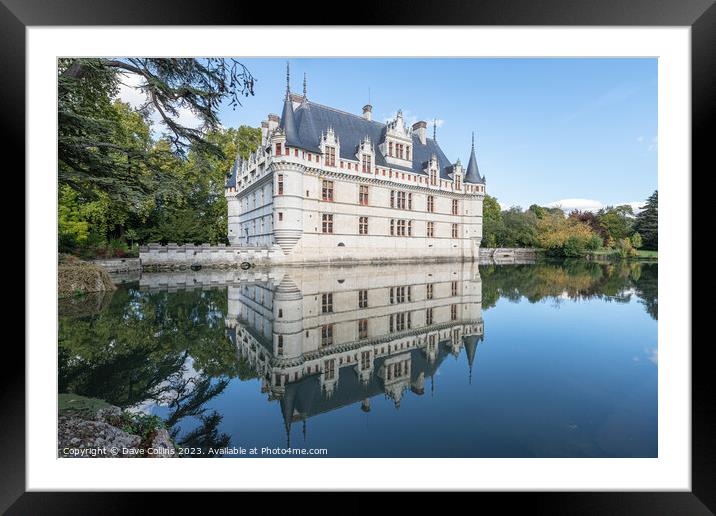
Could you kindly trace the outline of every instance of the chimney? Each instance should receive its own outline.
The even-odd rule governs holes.
[[[363,107],[363,118],[367,120],[372,120],[372,107],[369,103]]]
[[[427,123],[424,121],[418,121],[412,126],[413,132],[417,134],[422,145],[426,145],[426,139]]]
[[[270,133],[278,127],[280,121],[280,117],[278,115],[274,114],[269,114],[268,117],[268,132]]]
[[[268,131],[268,121],[262,121],[261,124],[261,139],[262,145],[265,145],[267,141]]]

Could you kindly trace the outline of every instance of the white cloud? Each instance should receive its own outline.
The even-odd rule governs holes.
[[[142,82],[142,78],[137,74],[122,74],[121,81],[117,98],[123,102],[127,103],[133,108],[138,110],[144,108],[147,103],[147,95],[139,87]],[[178,108],[178,116],[173,118],[180,124],[186,127],[197,128],[201,127],[202,123],[200,118],[188,108]],[[149,118],[152,123],[152,132],[155,137],[163,133],[165,129],[161,117],[158,112],[150,107],[150,111]]]
[[[645,139],[644,136],[638,136],[636,139],[636,141],[640,143],[644,142]]]
[[[573,210],[588,211],[595,212],[608,206],[608,205],[600,201],[592,199],[574,198],[569,198],[552,202],[547,204],[548,207],[560,207],[566,214]],[[627,202],[620,202],[612,204],[611,206],[630,205],[635,213],[639,212],[641,207],[644,203],[644,201],[631,201]]]

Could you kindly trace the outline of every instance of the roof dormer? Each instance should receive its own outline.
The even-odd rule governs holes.
[[[412,143],[412,127],[406,125],[403,116],[402,110],[398,110],[395,118],[386,124],[384,141],[379,146],[380,151],[384,155],[386,162],[395,165],[407,167],[411,167],[413,154]]]

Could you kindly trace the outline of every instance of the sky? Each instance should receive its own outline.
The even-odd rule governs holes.
[[[304,72],[307,78],[307,95],[311,101],[360,115],[370,96],[374,120],[386,121],[402,108],[407,123],[427,120],[429,136],[433,130],[432,120],[437,120],[437,139],[448,159],[468,164],[472,130],[475,134],[478,167],[487,180],[487,193],[497,198],[503,209],[513,206],[559,205],[565,209],[595,209],[609,205],[632,204],[636,209],[657,187],[657,58],[444,58],[290,59],[291,90],[301,94]],[[233,109],[225,104],[218,115],[224,127],[259,126],[268,113],[280,114],[286,85],[286,59],[245,59],[239,59],[256,78],[255,95],[241,100],[243,105]],[[121,99],[137,105],[142,95],[129,85],[120,92]],[[188,112],[181,112],[181,122],[191,124],[195,116]]]

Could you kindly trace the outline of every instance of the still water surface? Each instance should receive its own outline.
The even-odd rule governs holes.
[[[100,398],[119,406],[160,415],[180,445],[199,448],[325,448],[332,457],[657,457],[657,265],[644,263],[598,264],[578,261],[529,265],[444,264],[326,268],[287,268],[257,271],[150,273],[104,297],[60,302],[58,391]]]

